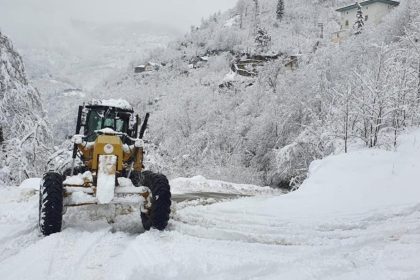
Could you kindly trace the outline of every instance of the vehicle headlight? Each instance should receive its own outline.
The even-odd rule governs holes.
[[[104,152],[108,154],[111,154],[112,153],[114,149],[113,145],[109,144],[106,144],[104,147]]]

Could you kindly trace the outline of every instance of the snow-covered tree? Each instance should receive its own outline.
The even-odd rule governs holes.
[[[239,0],[236,5],[236,8],[240,17],[240,21],[239,26],[241,30],[244,26],[244,18],[245,18],[247,13],[248,5],[246,0]]]
[[[0,178],[3,182],[18,182],[29,177],[39,175],[44,171],[46,158],[48,155],[48,149],[46,145],[50,140],[50,136],[39,94],[36,89],[30,86],[26,77],[22,60],[20,56],[14,49],[10,41],[7,37],[0,33],[0,126],[2,130],[4,140],[2,150],[0,154],[0,169],[3,178]]]
[[[362,31],[364,26],[364,18],[363,14],[362,7],[358,2],[356,2],[357,8],[356,16],[356,20],[353,26],[355,36],[361,34]]]
[[[263,52],[267,51],[270,45],[271,41],[271,37],[266,30],[266,29],[259,27],[257,30],[257,34],[255,38],[256,47],[258,51]]]
[[[256,33],[260,24],[260,0],[253,0],[254,4],[254,29]]]
[[[1,125],[0,127],[0,148],[3,147],[4,142],[5,140],[3,134],[3,129]]]
[[[276,10],[276,16],[277,20],[281,21],[284,15],[284,0],[278,0]]]

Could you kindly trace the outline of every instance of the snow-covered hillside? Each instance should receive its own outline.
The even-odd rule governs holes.
[[[406,0],[385,17],[379,25],[366,24],[362,34],[350,37],[340,44],[332,43],[333,32],[339,31],[339,15],[335,10],[347,1],[310,0],[285,1],[284,16],[281,20],[276,18],[276,1],[262,0],[258,1],[242,0],[229,11],[209,17],[184,37],[172,43],[166,48],[155,49],[146,59],[138,59],[134,65],[150,62],[160,65],[159,70],[135,75],[132,68],[114,75],[95,90],[108,98],[118,94],[129,100],[138,112],[151,112],[149,135],[164,163],[162,170],[173,177],[203,175],[208,178],[280,187],[299,186],[307,173],[310,162],[332,154],[343,152],[359,146],[391,148],[397,143],[399,134],[406,128],[419,123],[418,105],[419,67],[419,4],[417,0]],[[232,70],[250,56],[275,56],[252,71],[252,76],[241,76]],[[293,71],[284,65],[296,58],[298,66]],[[257,40],[260,30],[267,39],[263,45]],[[319,23],[323,23],[324,35],[321,39]]]
[[[49,129],[40,96],[38,92],[28,81],[22,59],[8,38],[0,32],[0,185],[5,182],[19,182],[22,180],[35,175],[42,170],[48,150],[46,143],[50,140]]]
[[[62,232],[43,238],[39,236],[36,227],[38,208],[36,190],[29,188],[1,188],[0,196],[0,279],[137,279],[145,277],[153,279],[418,279],[420,275],[419,263],[420,237],[420,189],[417,185],[420,153],[420,129],[402,136],[396,152],[367,149],[327,158],[313,163],[310,169],[310,175],[299,190],[285,195],[273,196],[262,195],[206,205],[191,202],[175,204],[168,231],[152,231],[143,233],[137,212],[113,217],[113,212],[124,213],[124,209],[88,208],[69,209],[65,217],[66,222]],[[189,183],[205,180],[196,178]]]

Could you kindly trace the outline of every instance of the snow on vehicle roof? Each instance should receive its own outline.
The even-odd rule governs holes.
[[[107,128],[109,127],[98,130],[95,130],[95,132],[97,132],[105,134],[116,135],[121,134],[121,132],[118,132],[114,130],[111,128]]]
[[[129,103],[129,102],[123,99],[109,99],[107,100],[92,100],[92,101],[88,103],[88,106],[96,105],[97,106],[104,106],[113,107],[125,110],[129,110],[132,111],[133,109],[133,108]]]

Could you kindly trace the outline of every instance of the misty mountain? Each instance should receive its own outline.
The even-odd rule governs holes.
[[[25,38],[17,38],[17,45],[21,52],[27,65],[29,77],[35,80],[42,79],[46,76],[68,83],[72,83],[75,87],[90,88],[114,70],[124,67],[133,59],[144,56],[148,50],[165,45],[179,34],[175,29],[159,24],[154,24],[149,22],[127,23],[98,23],[72,20],[66,24],[55,26],[49,26],[42,32],[40,27],[34,27],[34,32],[37,36],[33,35]],[[41,87],[40,92],[44,92]]]
[[[21,37],[22,33],[17,32],[17,46],[23,57],[29,78],[33,84],[39,91],[54,130],[58,135],[57,139],[63,139],[65,135],[73,131],[73,118],[60,115],[60,112],[71,104],[76,108],[81,102],[78,96],[67,96],[65,91],[75,89],[84,91],[83,95],[87,99],[91,98],[90,90],[114,73],[126,68],[131,61],[147,56],[150,50],[166,46],[168,42],[174,39],[180,33],[176,29],[164,25],[145,21],[141,22],[102,23],[72,20],[65,24],[63,20],[56,25],[46,25],[42,24],[33,26],[32,31],[28,36]]]

